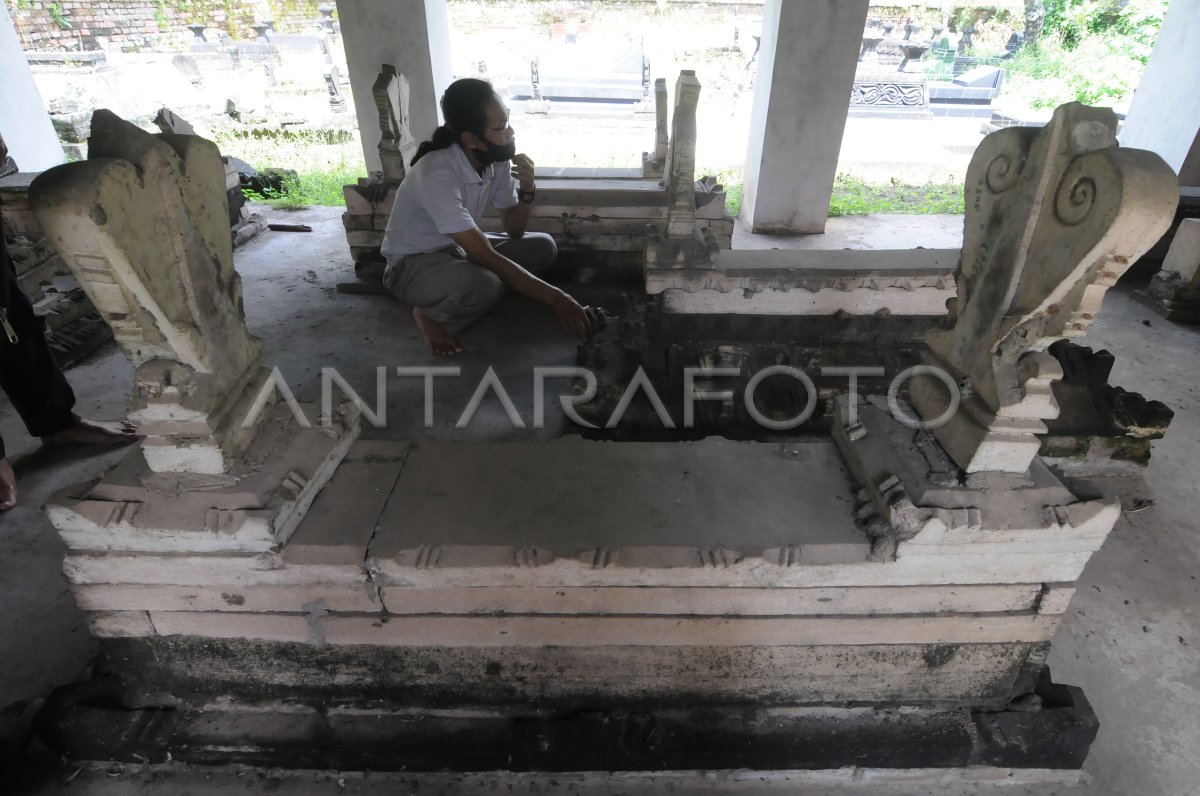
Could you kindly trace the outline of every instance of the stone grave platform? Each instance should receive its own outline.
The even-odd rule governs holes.
[[[286,544],[197,548],[178,534],[179,549],[82,545],[69,533],[65,572],[116,679],[90,681],[58,695],[51,735],[83,757],[208,762],[238,760],[289,766],[538,770],[716,768],[958,767],[976,765],[1069,769],[1080,767],[1097,724],[1080,691],[1051,684],[1043,666],[1051,638],[1089,552],[1102,543],[1113,504],[1078,501],[1043,467],[1025,498],[1027,512],[927,511],[919,534],[897,546],[878,535],[874,494],[860,490],[834,443],[755,443],[710,439],[689,443],[619,443],[567,438],[546,442],[489,443],[357,440]],[[170,711],[98,708],[95,692],[118,687],[116,701],[170,694]],[[1040,518],[1042,502],[1068,505],[1049,526]],[[866,412],[874,443],[891,444]],[[866,458],[886,466],[894,456],[869,450]],[[980,497],[963,486],[959,503]]]
[[[544,443],[356,442],[291,538],[269,549],[162,549],[138,552],[73,544],[64,569],[96,635],[158,643],[209,639],[290,645],[301,658],[332,647],[353,656],[376,649],[371,671],[306,685],[346,695],[372,684],[387,692],[446,699],[599,700],[683,698],[794,704],[854,702],[1002,705],[1033,687],[1051,636],[1087,557],[1103,539],[1111,506],[1097,522],[1040,526],[1038,513],[978,517],[965,508],[932,518],[925,535],[891,552],[869,533],[870,496],[856,493],[851,476],[831,443],[617,443],[566,438]],[[193,656],[167,656],[172,682],[218,677],[222,687],[245,693],[296,684],[297,672],[269,659],[243,667],[197,666]],[[1046,470],[1034,501],[1070,504],[1074,499]],[[495,667],[523,672],[519,679],[478,677]],[[416,658],[439,663],[422,674],[410,668]]]

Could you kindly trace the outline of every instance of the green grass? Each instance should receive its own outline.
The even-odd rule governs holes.
[[[297,178],[289,178],[284,181],[285,191],[277,193],[270,190],[265,196],[248,189],[243,191],[247,199],[267,204],[278,209],[299,210],[311,206],[340,206],[344,204],[343,186],[354,183],[366,173],[361,164],[342,161],[322,169],[298,173]]]
[[[907,185],[894,180],[886,184],[874,184],[852,176],[839,174],[835,180],[828,216],[884,214],[962,214],[965,208],[963,186],[957,183],[927,183],[923,185]],[[247,198],[279,209],[296,210],[312,206],[343,206],[342,185],[355,183],[366,172],[362,162],[341,159],[334,162],[318,162],[305,171],[298,170],[298,178],[286,180],[286,192],[264,196],[251,191],[245,191]],[[706,171],[699,168],[698,174],[713,174],[725,188],[727,210],[735,218],[739,215],[743,191],[742,174],[731,169]]]
[[[873,184],[851,176],[839,174],[835,180],[828,216],[884,214],[961,214],[965,212],[964,186],[957,183],[927,183],[923,185],[907,185],[894,180],[887,184]]]
[[[828,216],[832,217],[850,215],[891,214],[961,214],[965,212],[964,189],[960,183],[927,183],[923,185],[907,185],[894,180],[887,184],[874,184],[852,176],[839,174],[835,180]],[[728,170],[716,172],[715,177],[725,186],[727,211],[735,218],[739,216],[744,185],[741,174]],[[697,174],[713,173],[698,170]]]
[[[357,183],[358,179],[367,175],[365,163],[356,137],[325,130],[290,130],[266,137],[247,135],[239,131],[213,130],[212,138],[224,154],[235,155],[259,170],[288,169],[297,172],[297,179],[286,181],[284,192],[264,196],[251,191],[244,192],[248,199],[282,209],[296,210],[311,206],[343,206],[342,185]]]

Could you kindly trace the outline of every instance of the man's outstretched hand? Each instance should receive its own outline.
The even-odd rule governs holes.
[[[590,321],[583,307],[573,298],[564,292],[553,302],[552,306],[563,331],[578,338],[581,342],[585,342],[590,338],[592,331]]]
[[[0,460],[0,512],[10,510],[16,506],[17,498],[17,487],[15,474],[8,459],[4,458]]]

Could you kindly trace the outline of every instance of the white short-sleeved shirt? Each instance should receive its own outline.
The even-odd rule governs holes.
[[[488,165],[481,176],[472,166],[461,146],[456,144],[447,148],[428,152],[407,173],[398,189],[381,246],[381,252],[390,261],[411,254],[434,251],[455,244],[450,235],[479,226],[489,203],[501,209],[517,205],[517,186],[508,161]]]

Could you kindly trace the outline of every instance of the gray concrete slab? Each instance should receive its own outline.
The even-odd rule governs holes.
[[[331,480],[317,497],[282,551],[283,560],[289,564],[335,564],[362,565],[368,544],[375,533],[378,519],[395,487],[410,449],[407,443],[380,441],[361,441],[353,445]]]
[[[721,271],[731,274],[771,273],[779,270],[797,279],[852,274],[859,277],[912,275],[938,275],[953,274],[957,264],[960,248],[934,249],[916,249],[835,250],[827,249],[790,249],[768,250],[756,249],[736,250],[721,254],[718,263]]]
[[[936,215],[878,214],[861,216],[842,216],[828,219],[824,234],[794,235],[772,235],[752,233],[741,219],[735,221],[732,243],[733,250],[780,249],[785,250],[890,249],[961,249],[963,238],[963,217],[959,215]]]
[[[716,439],[679,443],[604,442],[567,437],[551,442],[462,443],[425,441],[415,445],[381,520],[370,554],[380,558],[423,545],[507,545],[541,547],[561,556],[572,556],[591,549],[650,545],[710,548],[722,546],[751,556],[768,548],[786,544],[845,544],[864,548],[865,535],[853,525],[853,485],[833,443],[754,443]]]

